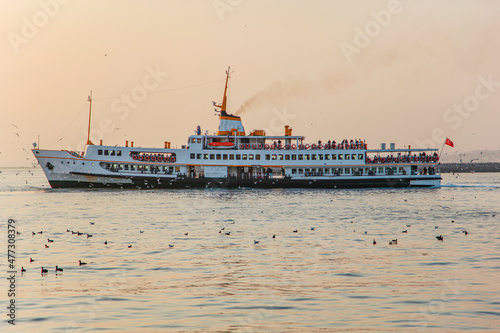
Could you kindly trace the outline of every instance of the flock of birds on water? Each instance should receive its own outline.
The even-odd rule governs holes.
[[[79,231],[75,231],[68,229],[65,231],[74,235],[81,236],[86,235],[86,239],[93,237],[93,235],[88,233],[84,233]],[[228,236],[232,235],[230,231],[225,231],[225,227],[223,227],[219,230],[219,234],[225,233],[223,234]],[[63,272],[63,268],[56,265],[54,270],[56,274]],[[49,272],[49,270],[41,266],[41,271],[42,277]],[[393,239],[388,242],[389,245],[397,245],[399,240]],[[439,235],[434,237],[439,241],[444,241],[444,235]],[[78,260],[79,266],[87,265],[87,263],[80,260]],[[39,234],[43,234],[43,230],[38,232],[32,232],[32,236]],[[468,231],[463,228],[462,233],[466,236],[468,235]],[[21,274],[28,272],[23,266],[21,269]],[[55,241],[47,237],[47,243],[52,243]],[[408,229],[400,231],[402,233],[408,234]],[[409,228],[413,225],[407,223],[405,227]],[[311,226],[309,230],[313,231],[317,228]],[[377,245],[377,241],[373,238],[373,245]],[[258,240],[254,240],[254,244],[258,244],[261,242]],[[295,229],[291,232],[298,233],[299,229]],[[168,244],[169,249],[175,246],[172,244]],[[35,262],[34,258],[30,258],[30,263]],[[276,234],[272,234],[272,239],[276,239]],[[188,236],[190,232],[185,232],[184,235]],[[140,234],[144,233],[144,230],[139,230]],[[49,244],[45,244],[45,248],[49,248]],[[96,222],[90,222],[90,225],[94,225]],[[104,245],[108,244],[107,240],[105,240]],[[451,223],[455,223],[455,221],[451,219]],[[439,226],[435,226],[435,230],[439,228]],[[132,248],[132,245],[128,245],[128,248]],[[491,215],[495,218],[495,213]],[[364,233],[365,234],[369,233],[366,230]],[[234,220],[231,224],[235,224]],[[18,236],[21,232],[17,232]],[[352,220],[351,223],[355,223]],[[352,232],[356,232],[355,230]]]

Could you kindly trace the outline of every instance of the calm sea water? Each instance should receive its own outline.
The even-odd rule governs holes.
[[[443,187],[426,189],[299,190],[208,189],[204,190],[51,190],[39,169],[3,169],[0,175],[0,208],[3,223],[2,252],[7,253],[7,219],[12,218],[21,234],[16,236],[16,327],[10,327],[6,320],[8,299],[2,296],[3,309],[2,331],[79,332],[112,331],[159,332],[196,331],[279,332],[347,332],[442,332],[500,330],[500,173],[444,175]],[[2,270],[7,274],[7,256],[3,255]],[[8,284],[4,281],[2,294],[7,295]],[[85,232],[79,237],[66,230]],[[55,265],[64,268],[63,272],[55,273]],[[48,274],[41,274],[41,266],[48,269]],[[88,264],[80,267],[79,259]],[[435,239],[443,234],[443,242]],[[388,244],[397,238],[397,245]],[[21,266],[28,270],[21,275]]]

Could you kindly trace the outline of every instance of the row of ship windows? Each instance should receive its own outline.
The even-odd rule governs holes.
[[[111,156],[122,156],[122,151],[120,150],[110,150],[104,149],[106,150],[100,149],[98,149],[98,155]]]
[[[106,170],[115,171],[127,171],[150,172],[166,172],[164,173],[180,172],[180,166],[159,166],[151,165],[119,164],[115,164],[107,163],[103,166]]]
[[[377,168],[304,168],[306,169],[300,168],[291,168],[291,175],[300,174],[298,175],[305,174],[315,173],[332,174],[376,174],[376,173],[380,174],[389,173],[398,173],[402,174],[407,173],[403,167],[396,168],[398,167],[379,167]]]
[[[364,154],[265,154],[264,156],[265,160],[364,160]],[[191,153],[190,156],[191,159],[214,160],[261,160],[261,154],[211,154]]]

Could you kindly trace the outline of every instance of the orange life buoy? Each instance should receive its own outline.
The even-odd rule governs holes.
[[[247,143],[245,146],[246,149],[250,149],[250,144]]]
[[[299,144],[298,148],[300,149],[304,149],[304,145],[303,144]]]
[[[244,149],[244,144],[240,144],[239,148],[242,149]]]
[[[258,147],[258,149],[262,149],[263,148],[263,144],[259,144]]]
[[[294,144],[292,144],[291,147],[291,149],[295,150],[296,149],[296,145]]]
[[[309,143],[308,145],[307,143],[305,146],[305,149],[309,149],[310,147]]]
[[[136,155],[132,155],[132,158],[133,160],[137,160],[138,156]]]
[[[312,144],[311,147],[311,149],[316,149],[317,145],[316,147],[316,144]]]
[[[252,144],[252,149],[256,149],[256,144]]]
[[[434,156],[433,159],[434,162],[437,162],[438,160],[438,156]]]
[[[144,160],[144,156],[143,155],[139,155],[138,158],[139,161],[143,161]]]
[[[286,146],[285,144],[285,149],[288,150],[290,149],[290,145],[288,143]]]
[[[171,156],[170,158],[170,162],[176,162],[176,157],[175,156]]]

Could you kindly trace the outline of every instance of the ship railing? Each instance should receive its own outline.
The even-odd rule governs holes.
[[[422,153],[418,155],[414,154],[415,155],[405,155],[391,156],[393,155],[383,157],[379,156],[375,156],[374,158],[366,157],[366,164],[393,163],[424,163],[439,162],[439,157],[436,153],[433,155],[427,155],[424,153]]]
[[[324,144],[320,143],[316,144],[290,144],[274,143],[270,144],[242,143],[237,146],[241,149],[249,149],[256,150],[254,149],[277,150],[336,150],[359,149],[368,149],[367,144],[363,143],[343,144]]]

